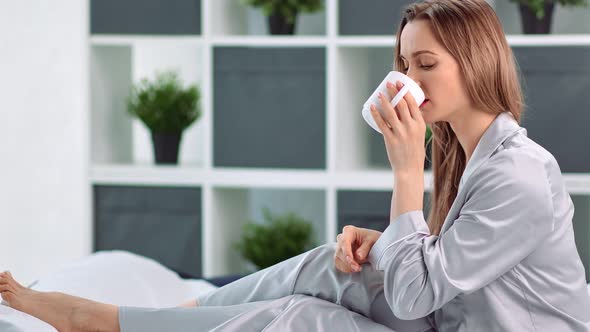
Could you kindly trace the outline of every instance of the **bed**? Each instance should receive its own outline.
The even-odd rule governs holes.
[[[33,289],[45,291],[58,291],[110,304],[155,308],[176,306],[195,298],[196,295],[216,289],[215,285],[208,281],[200,279],[183,279],[171,270],[151,259],[124,251],[103,251],[88,256],[65,266],[54,273],[35,282],[29,286]],[[58,332],[53,327],[31,316],[0,304],[0,331],[7,332],[21,332],[25,331],[48,332]]]
[[[176,273],[151,259],[124,251],[103,251],[88,256],[65,266],[49,276],[35,282],[30,287],[37,290],[46,291],[58,291],[116,305],[135,306],[153,308],[172,307],[193,299],[198,295],[215,289],[219,286],[209,281],[201,279],[182,279]],[[28,331],[43,332],[58,332],[53,327],[29,315],[0,304],[0,331],[7,332],[24,332]],[[375,323],[381,331],[384,326]],[[587,290],[590,294],[590,283]],[[225,280],[234,280],[234,277]]]

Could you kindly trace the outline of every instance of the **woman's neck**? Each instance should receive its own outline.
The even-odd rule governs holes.
[[[467,115],[459,116],[449,121],[450,126],[456,135],[460,144],[462,147],[466,157],[466,163],[469,161],[479,141],[487,129],[492,123],[497,115],[482,111],[476,110],[469,110]]]

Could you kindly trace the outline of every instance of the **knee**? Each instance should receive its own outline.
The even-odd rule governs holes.
[[[315,248],[314,250],[318,252],[319,255],[323,255],[332,257],[333,256],[334,256],[336,248],[336,243],[326,243]]]

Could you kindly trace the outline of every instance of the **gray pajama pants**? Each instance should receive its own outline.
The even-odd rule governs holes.
[[[144,331],[260,331],[264,330],[289,331],[376,331],[377,323],[382,324],[382,331],[417,332],[434,331],[427,317],[414,320],[401,320],[395,317],[384,297],[383,272],[377,271],[369,264],[364,264],[361,273],[342,273],[335,268],[333,259],[336,243],[330,243],[316,248],[233,282],[197,298],[200,307],[190,308],[170,308],[154,309],[131,307],[119,307],[119,320],[121,332]],[[288,309],[289,315],[282,314]]]

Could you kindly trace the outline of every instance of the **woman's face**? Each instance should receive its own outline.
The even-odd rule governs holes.
[[[408,23],[403,29],[400,40],[400,51],[402,72],[417,82],[424,92],[427,102],[420,107],[425,123],[432,123],[441,121],[452,122],[455,118],[460,117],[461,112],[469,109],[470,103],[461,73],[457,62],[436,39],[427,20],[415,20]]]

